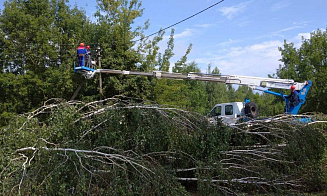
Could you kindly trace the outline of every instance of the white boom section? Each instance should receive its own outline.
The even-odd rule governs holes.
[[[293,80],[289,79],[276,79],[272,78],[254,77],[247,76],[231,75],[218,75],[214,74],[192,73],[185,74],[177,73],[171,73],[158,71],[150,72],[128,71],[105,69],[96,69],[91,75],[98,73],[116,74],[123,75],[132,75],[149,76],[159,78],[182,79],[194,80],[201,81],[216,82],[228,84],[246,85],[254,89],[260,90],[260,88],[264,88],[269,89],[273,88],[280,89],[289,89],[293,84],[296,88],[296,90],[301,90],[306,83],[298,83]]]

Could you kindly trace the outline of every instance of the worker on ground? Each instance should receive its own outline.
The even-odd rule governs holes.
[[[84,46],[84,43],[80,43],[80,45],[77,49],[77,54],[79,61],[79,66],[81,66],[79,67],[84,66],[85,62],[84,63],[85,59],[86,54],[87,56],[87,51]]]
[[[295,90],[296,88],[293,84],[290,89],[291,90],[291,94],[287,96],[284,97],[289,100],[287,104],[287,111],[291,111],[289,110],[293,108],[298,105],[299,105],[300,102],[299,97],[299,93]]]
[[[86,59],[87,57],[87,66],[91,68],[92,68],[91,57],[91,49],[89,45],[87,47],[86,45],[87,54]]]

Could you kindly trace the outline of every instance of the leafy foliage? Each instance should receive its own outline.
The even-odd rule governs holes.
[[[324,79],[326,75],[327,59],[327,35],[326,31],[319,30],[312,32],[309,39],[302,39],[302,44],[300,48],[296,49],[293,43],[284,42],[284,47],[279,49],[282,55],[282,59],[281,60],[283,63],[277,71],[276,75],[281,78],[290,78],[296,81],[313,80],[313,86],[311,91],[308,97],[308,102],[303,111],[310,111],[325,112],[327,107],[326,104],[326,80]]]
[[[0,190],[3,194],[60,194],[133,195],[137,194],[146,195],[186,195],[195,190],[199,195],[216,194],[224,194],[285,193],[323,190],[325,182],[321,172],[323,170],[322,163],[326,146],[326,141],[318,127],[298,124],[292,119],[279,119],[275,121],[240,125],[235,128],[227,127],[219,122],[215,125],[211,124],[199,114],[171,107],[167,108],[156,105],[146,105],[137,103],[122,96],[121,99],[113,98],[97,102],[84,103],[80,102],[63,102],[59,100],[50,100],[42,107],[30,113],[17,117],[6,127],[1,129],[0,136],[1,183]]]
[[[98,10],[94,16],[97,22],[92,22],[86,17],[85,12],[77,9],[78,7],[70,8],[65,0],[41,1],[7,1],[0,17],[0,42],[3,43],[0,50],[1,77],[9,80],[14,83],[12,73],[18,78],[24,77],[24,83],[15,85],[16,89],[12,92],[7,89],[3,90],[3,101],[0,108],[1,118],[1,125],[5,125],[13,114],[27,112],[40,106],[45,101],[53,97],[68,99],[72,97],[78,100],[92,101],[117,95],[121,95],[155,101],[160,104],[175,105],[205,114],[217,103],[236,101],[243,101],[246,97],[255,100],[258,104],[261,115],[274,115],[283,111],[280,101],[264,95],[253,95],[251,90],[244,86],[236,90],[230,86],[222,84],[195,82],[197,81],[179,81],[157,80],[152,78],[102,75],[103,89],[100,95],[98,78],[86,81],[83,77],[72,73],[72,69],[75,59],[75,47],[82,41],[91,46],[94,59],[96,47],[101,46],[101,54],[102,68],[126,70],[155,71],[153,70],[169,71],[171,64],[170,60],[173,55],[174,43],[174,30],[172,29],[166,49],[162,55],[159,51],[159,43],[163,38],[165,32],[161,31],[151,40],[143,34],[149,25],[148,21],[142,26],[132,27],[136,19],[142,16],[143,10],[139,1],[135,0],[98,1]],[[191,52],[192,44],[190,44],[185,54],[172,67],[173,72],[181,73],[200,72],[196,62],[187,62],[187,55]],[[208,69],[208,73],[220,74],[218,67]],[[7,81],[0,85],[5,89]],[[31,89],[27,94],[24,88]],[[73,91],[80,88],[79,94]]]

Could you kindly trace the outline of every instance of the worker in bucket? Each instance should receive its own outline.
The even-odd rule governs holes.
[[[86,57],[87,61],[87,66],[91,68],[92,68],[91,59],[91,49],[89,45],[86,46],[87,53]]]
[[[80,67],[85,65],[85,56],[87,55],[87,51],[84,46],[84,43],[80,43],[80,45],[77,49],[77,54],[79,61],[79,65]]]
[[[300,101],[299,99],[299,95],[298,91],[295,90],[296,88],[293,84],[290,89],[291,93],[290,95],[284,97],[289,100],[287,104],[287,111],[288,111],[292,108],[293,108],[298,105],[299,105]]]

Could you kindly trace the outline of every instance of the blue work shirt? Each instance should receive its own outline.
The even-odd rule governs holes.
[[[85,56],[86,54],[87,56],[87,51],[85,47],[80,46],[80,47],[77,48],[77,53],[79,61],[79,66],[84,66]]]
[[[294,106],[293,107],[298,105],[300,102],[299,98],[299,94],[295,89],[287,98],[289,99],[290,105],[290,106]]]

